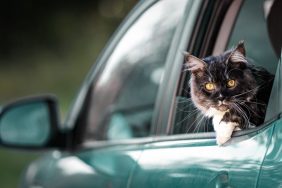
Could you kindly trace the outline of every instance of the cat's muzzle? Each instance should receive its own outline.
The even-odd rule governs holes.
[[[219,109],[217,110],[223,111],[227,111],[229,108],[229,106],[225,104],[222,104],[217,107]]]
[[[218,104],[217,109],[221,111],[227,111],[229,109],[229,105],[227,104],[225,100],[223,101],[219,101]]]

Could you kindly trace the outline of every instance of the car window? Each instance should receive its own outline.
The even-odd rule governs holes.
[[[146,10],[125,33],[118,43],[108,59],[104,68],[92,86],[88,115],[86,135],[87,139],[110,140],[125,139],[139,137],[144,137],[150,135],[152,117],[156,98],[167,56],[176,28],[184,12],[185,5],[188,0],[163,0],[156,3]]]
[[[232,33],[229,40],[228,44],[228,48],[230,48],[236,44],[241,40],[245,40],[246,52],[247,57],[257,66],[262,66],[272,73],[275,73],[277,64],[278,62],[278,58],[275,54],[273,47],[271,44],[267,28],[266,17],[264,12],[266,4],[264,4],[265,0],[246,0],[243,4]]]
[[[267,28],[266,16],[264,10],[265,5],[263,0],[246,0],[242,5],[238,15],[237,19],[229,37],[228,46],[227,44],[226,49],[230,49],[240,41],[244,39],[247,53],[247,58],[253,63],[258,66],[261,66],[265,68],[270,72],[275,73],[278,61],[278,57],[276,56],[273,48],[271,44]],[[189,88],[185,90],[186,92],[185,96],[176,96],[176,108],[174,125],[173,130],[173,134],[193,133],[208,132],[214,132],[212,124],[211,119],[205,118],[193,105],[189,95]]]

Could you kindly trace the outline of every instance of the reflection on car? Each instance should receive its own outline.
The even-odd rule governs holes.
[[[10,148],[32,150],[51,150],[30,164],[24,171],[20,180],[19,187],[80,187],[135,187],[263,187],[280,187],[282,183],[281,167],[282,149],[282,123],[281,114],[282,110],[281,47],[281,17],[282,1],[278,0],[173,0],[148,0],[140,1],[124,21],[91,69],[74,102],[64,123],[59,120],[57,101],[53,95],[46,95],[21,99],[3,106],[0,115],[0,144]],[[198,131],[187,131],[197,117],[197,113],[191,114],[192,107],[189,102],[188,73],[182,71],[184,60],[182,52],[188,51],[199,57],[220,54],[241,39],[245,40],[248,50],[247,56],[258,66],[262,66],[275,75],[275,78],[264,124],[256,128],[235,133],[227,144],[221,147],[216,146],[215,135],[209,126]]]

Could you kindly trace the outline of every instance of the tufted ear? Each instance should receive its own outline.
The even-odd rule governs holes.
[[[239,40],[239,44],[238,42],[236,49],[235,47],[235,51],[241,53],[245,58],[246,56],[246,52],[244,42],[242,39],[240,42]]]
[[[235,63],[240,62],[247,63],[246,56],[246,52],[244,44],[244,41],[240,41],[236,47],[233,51],[230,56],[230,60]]]
[[[198,71],[203,71],[206,67],[206,63],[202,60],[186,52],[185,53],[185,65],[188,69],[190,71],[193,73],[200,72]]]

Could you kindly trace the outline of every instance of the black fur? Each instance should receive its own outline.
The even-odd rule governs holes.
[[[245,49],[243,44],[239,43],[236,49],[227,51],[221,55],[217,56],[212,56],[202,59],[201,69],[193,68],[191,62],[187,66],[192,72],[190,84],[191,86],[191,95],[195,106],[201,109],[204,114],[207,112],[210,107],[226,112],[221,121],[238,123],[240,128],[243,129],[249,128],[253,126],[257,126],[263,124],[267,105],[272,86],[274,76],[261,67],[256,67],[249,62],[245,57]],[[212,92],[205,89],[205,84],[209,82],[215,83],[216,87]],[[226,83],[231,79],[236,81],[236,86],[233,88],[228,87]],[[239,55],[233,58],[230,57],[237,51]],[[224,101],[225,105],[219,105],[219,101]]]

